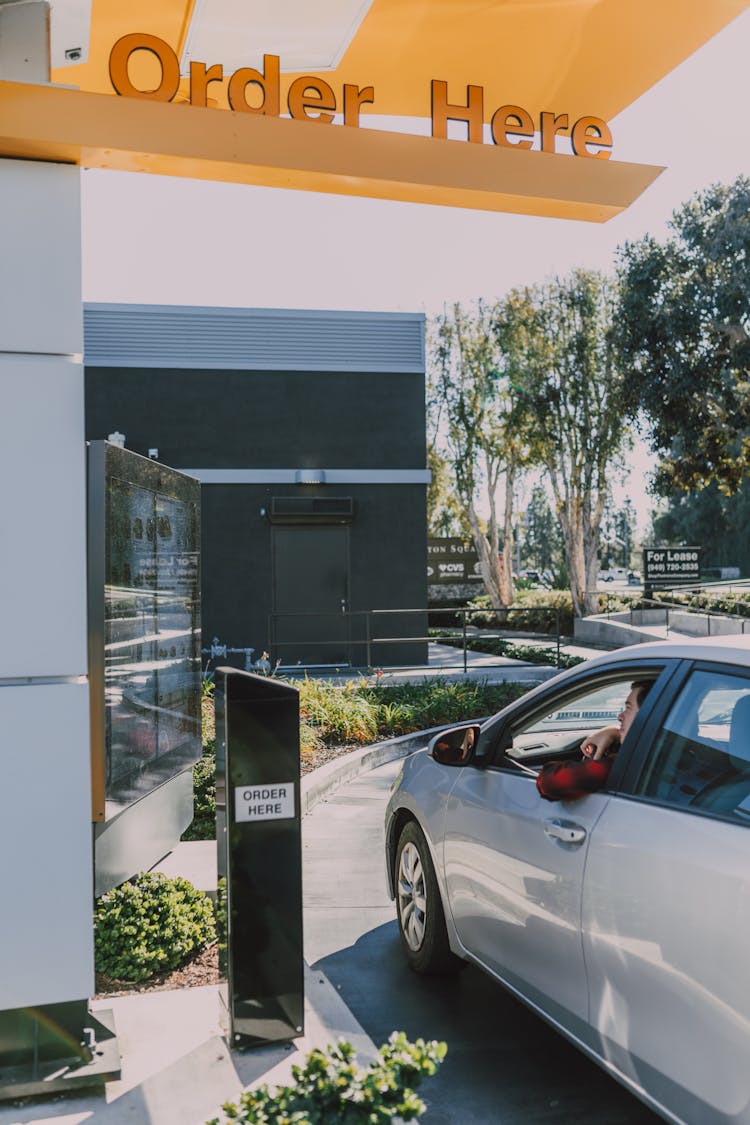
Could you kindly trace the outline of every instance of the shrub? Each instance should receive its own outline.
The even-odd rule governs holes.
[[[172,970],[216,937],[213,907],[209,898],[182,877],[171,878],[158,872],[139,875],[97,899],[94,918],[95,961],[97,970],[115,979],[132,982],[142,981],[160,972]]]
[[[324,1051],[316,1049],[310,1052],[303,1067],[292,1066],[294,1084],[271,1090],[265,1085],[242,1093],[237,1103],[225,1103],[223,1121],[237,1122],[241,1125],[278,1125],[295,1122],[301,1125],[370,1125],[374,1122],[388,1122],[398,1118],[404,1121],[416,1119],[425,1112],[426,1106],[413,1090],[426,1078],[435,1074],[447,1052],[446,1043],[418,1041],[410,1043],[403,1032],[394,1032],[373,1061],[364,1069],[357,1067],[354,1048],[344,1040]],[[219,1125],[220,1119],[215,1117],[208,1125]]]
[[[468,636],[466,642],[467,649],[483,653],[536,664],[555,666],[560,669],[571,668],[583,662],[585,658],[563,653],[558,654],[550,647],[517,644],[497,636]],[[436,632],[436,639],[442,643],[461,648],[463,647],[463,639],[455,636],[455,634],[443,636]]]
[[[362,689],[376,709],[378,720],[378,733],[383,737],[409,733],[489,715],[506,706],[528,690],[528,684],[504,683],[494,685],[474,680],[451,682],[436,678],[415,684],[384,685],[376,684]]]
[[[362,692],[360,684],[353,680],[341,685],[321,680],[306,679],[300,686],[300,714],[303,721],[317,729],[324,740],[345,743],[366,744],[374,740],[377,734],[377,722],[376,715],[368,699]]]
[[[216,831],[215,755],[212,741],[209,749],[205,749],[201,759],[193,766],[193,805],[194,817],[180,839],[188,841],[215,839]]]
[[[479,609],[484,612],[468,614],[466,623],[471,626],[538,633],[555,633],[559,617],[559,626],[561,634],[570,635],[573,631],[573,615],[572,596],[568,590],[518,590],[514,606],[509,610],[491,610],[488,596],[478,596],[468,603],[469,608]]]

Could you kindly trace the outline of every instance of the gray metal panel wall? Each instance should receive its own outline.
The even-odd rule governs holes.
[[[84,353],[87,367],[135,367],[222,370],[389,372],[424,373],[424,314],[306,310],[221,308],[178,306],[154,306],[92,303],[84,305]]]

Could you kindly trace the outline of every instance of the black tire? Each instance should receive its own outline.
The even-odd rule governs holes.
[[[396,854],[394,878],[396,893],[397,913],[401,942],[409,965],[415,972],[426,975],[456,973],[465,963],[453,953],[450,948],[442,903],[434,868],[425,836],[415,821],[409,821],[404,827],[399,838]]]

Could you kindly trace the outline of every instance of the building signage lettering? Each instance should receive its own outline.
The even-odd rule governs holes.
[[[428,542],[427,575],[428,583],[451,583],[473,581],[481,581],[481,572],[477,553],[473,543],[452,537],[429,537]]]
[[[294,817],[294,783],[271,783],[260,785],[235,786],[235,819],[236,823],[280,819],[289,819]]]
[[[571,123],[568,113],[541,112],[537,123],[521,105],[505,104],[495,110],[490,119],[490,132],[494,145],[508,148],[531,149],[538,130],[542,152],[555,153],[555,137],[559,134],[569,135],[574,155],[597,159],[610,158],[613,143],[611,131],[604,119],[586,115]],[[111,51],[109,63],[110,78],[117,95],[170,103],[177,95],[181,79],[179,58],[171,46],[157,36],[144,33],[132,33],[119,38]],[[236,112],[274,116],[281,115],[280,57],[266,54],[262,70],[243,66],[227,76],[221,64],[190,63],[188,100],[193,106],[207,107],[210,86],[215,83],[225,85],[229,108]],[[293,80],[288,88],[286,108],[293,119],[331,125],[335,114],[342,114],[344,126],[359,127],[360,106],[375,103],[375,87],[345,83],[339,97],[328,82],[314,75],[304,75]],[[448,83],[434,79],[431,83],[431,121],[433,138],[446,139],[449,121],[466,123],[469,143],[484,143],[484,87],[468,84],[463,101],[449,101]],[[129,60],[138,51],[148,51],[159,60],[162,78],[155,88],[146,91],[134,85],[129,76]]]

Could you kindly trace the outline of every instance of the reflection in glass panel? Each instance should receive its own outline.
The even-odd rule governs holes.
[[[105,488],[105,595],[104,640],[106,778],[105,783],[107,817],[146,794],[200,757],[199,533],[197,504],[108,473]]]

